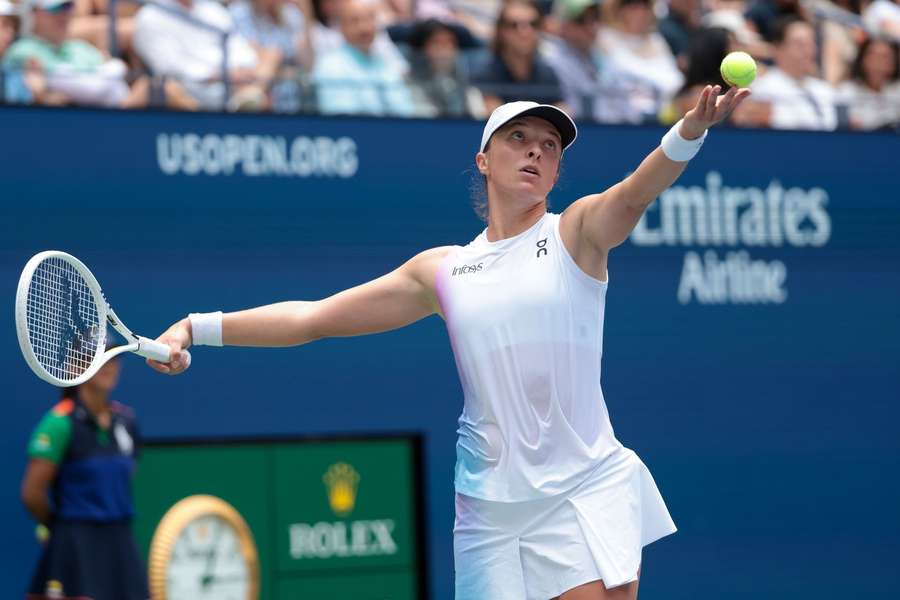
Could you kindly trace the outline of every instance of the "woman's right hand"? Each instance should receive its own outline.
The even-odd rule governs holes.
[[[164,363],[147,358],[147,364],[156,371],[171,375],[176,375],[185,371],[189,366],[190,362],[185,351],[192,345],[191,323],[187,317],[174,324],[155,340],[167,345],[171,348],[171,359],[169,363]]]

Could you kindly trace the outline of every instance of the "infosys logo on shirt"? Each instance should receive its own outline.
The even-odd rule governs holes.
[[[451,276],[473,273],[479,272],[483,270],[483,263],[479,263],[476,265],[465,265],[458,267],[454,267]]]

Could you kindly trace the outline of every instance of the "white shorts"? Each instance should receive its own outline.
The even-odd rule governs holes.
[[[584,583],[602,579],[607,589],[637,580],[643,546],[675,532],[676,528],[648,469],[633,451],[624,449],[605,461],[578,486],[569,492],[548,498],[521,502],[494,502],[456,494],[456,516],[454,538],[456,600],[548,600]]]

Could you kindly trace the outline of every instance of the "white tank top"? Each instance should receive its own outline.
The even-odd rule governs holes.
[[[622,448],[613,431],[600,386],[602,342],[606,284],[583,273],[566,250],[559,234],[559,215],[547,213],[525,233],[491,243],[484,232],[468,245],[450,250],[437,278],[437,291],[451,341],[464,394],[464,408],[459,420],[455,485],[458,493],[487,500],[511,502],[535,499],[564,492],[576,486],[609,455]]]

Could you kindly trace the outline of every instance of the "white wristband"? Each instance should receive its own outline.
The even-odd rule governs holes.
[[[688,140],[682,137],[680,133],[680,129],[683,119],[677,122],[663,137],[661,141],[661,148],[665,155],[671,160],[678,162],[685,162],[690,160],[698,153],[706,138],[708,131],[704,131],[703,135],[696,139],[692,140]]]
[[[191,325],[193,345],[222,346],[222,321],[223,313],[220,311],[210,313],[192,313],[188,315]]]

